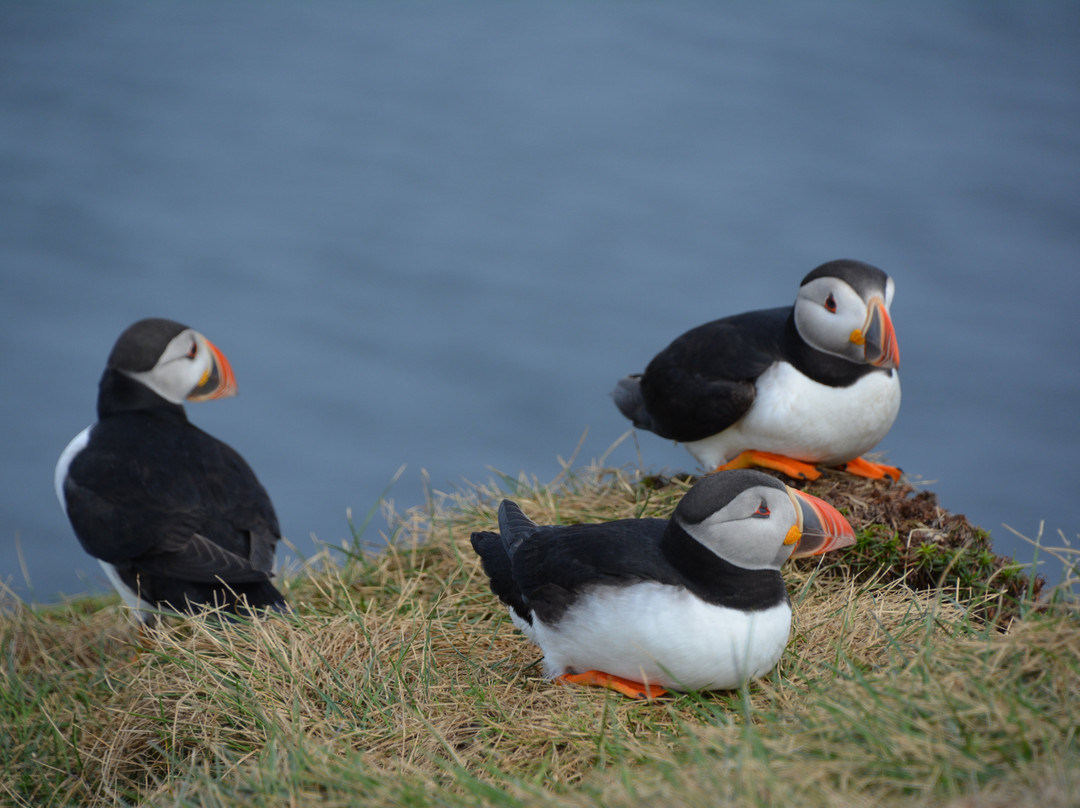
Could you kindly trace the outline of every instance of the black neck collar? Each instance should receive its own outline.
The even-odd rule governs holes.
[[[784,326],[783,345],[787,360],[798,370],[806,376],[819,383],[834,387],[847,387],[872,372],[885,372],[891,374],[890,370],[877,368],[869,364],[858,363],[820,351],[806,343],[799,333],[795,324],[794,311],[793,306]]]
[[[186,414],[182,405],[175,404],[165,399],[138,381],[113,368],[106,368],[99,384],[99,393],[97,407],[99,420],[110,416],[128,412],[145,412],[187,421]]]
[[[697,596],[711,604],[748,611],[759,611],[790,601],[780,571],[773,569],[750,570],[742,568],[719,557],[683,530],[675,521],[671,519],[661,540],[661,550],[667,560],[681,574],[681,583]]]

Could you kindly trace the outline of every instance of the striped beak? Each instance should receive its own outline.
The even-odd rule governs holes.
[[[899,349],[893,324],[884,302],[880,297],[874,296],[869,302],[866,322],[861,330],[854,333],[851,340],[858,342],[854,334],[858,334],[862,342],[866,361],[874,366],[890,369],[899,367]]]
[[[798,522],[789,532],[786,544],[797,544],[790,557],[795,558],[822,554],[829,551],[849,546],[855,543],[855,532],[846,519],[833,506],[821,499],[789,487],[788,492],[796,508]]]
[[[210,358],[209,367],[198,385],[186,396],[189,401],[197,402],[233,396],[237,391],[236,380],[230,364],[222,352],[206,338],[200,335],[204,348],[208,351]]]

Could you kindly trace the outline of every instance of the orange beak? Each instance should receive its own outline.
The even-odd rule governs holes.
[[[236,394],[237,388],[235,377],[230,364],[222,352],[208,340],[203,337],[204,343],[210,354],[211,359],[210,366],[197,387],[188,394],[187,399],[196,402],[232,396]]]
[[[866,361],[875,366],[885,368],[899,368],[899,349],[894,327],[884,302],[880,297],[874,296],[869,303],[866,321],[861,331],[852,335],[853,341],[857,341],[854,337],[857,333],[863,342]]]
[[[795,558],[817,555],[833,550],[853,545],[856,539],[854,530],[845,518],[833,506],[821,499],[789,487],[788,491],[795,505],[799,522],[789,531],[787,543],[798,543],[790,557]]]

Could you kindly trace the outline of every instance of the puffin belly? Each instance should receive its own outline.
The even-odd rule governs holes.
[[[686,447],[705,468],[714,468],[749,450],[771,452],[807,462],[833,466],[849,461],[873,449],[887,434],[898,414],[901,396],[898,372],[875,372],[866,375],[848,387],[834,387],[813,381],[786,362],[779,362],[768,369],[756,382],[757,393],[754,403],[746,415],[725,431],[705,439],[687,443]]]
[[[732,689],[771,670],[785,648],[790,630],[791,608],[786,602],[759,611],[746,611],[708,604],[681,587],[649,582],[620,587],[599,587],[579,600],[560,622],[551,627],[534,618],[534,634],[544,653],[544,675],[553,678],[565,673],[598,670],[636,681],[646,681],[681,690]]]

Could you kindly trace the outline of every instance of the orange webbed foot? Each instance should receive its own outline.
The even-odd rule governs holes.
[[[781,455],[772,453],[753,450],[746,450],[730,461],[717,467],[717,471],[725,470],[750,468],[755,466],[772,469],[783,473],[794,479],[814,480],[821,476],[821,471],[811,464]]]
[[[896,467],[868,461],[861,457],[857,457],[853,460],[839,466],[839,468],[857,476],[873,479],[883,479],[888,476],[894,481],[898,481],[903,471]]]
[[[586,686],[606,687],[632,699],[654,699],[665,694],[667,690],[662,687],[634,681],[593,669],[579,674],[565,674],[557,677],[555,681],[559,683]]]

